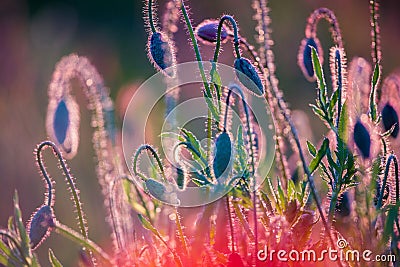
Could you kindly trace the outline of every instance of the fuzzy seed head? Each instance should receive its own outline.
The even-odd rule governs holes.
[[[236,72],[236,74],[240,82],[252,93],[258,96],[263,96],[265,91],[264,88],[263,81],[260,77],[260,75],[252,63],[246,58],[240,57],[242,58],[237,58],[234,63],[234,67]]]
[[[306,79],[312,82],[316,80],[316,78],[314,74],[314,70],[313,65],[311,53],[312,49],[310,48],[312,47],[316,49],[318,53],[318,55],[321,65],[323,64],[323,52],[319,39],[316,37],[309,37],[311,38],[306,38],[302,40],[298,54],[298,64],[304,75]]]
[[[399,118],[397,113],[393,106],[388,103],[384,106],[384,107],[381,114],[382,114],[382,120],[385,130],[386,131],[390,130],[394,125],[394,130],[392,131],[391,136],[395,138],[398,136],[399,130]]]
[[[49,235],[53,227],[55,226],[53,212],[51,207],[47,205],[43,205],[32,215],[30,220],[28,223],[27,227],[30,240],[30,244],[32,249],[36,249]]]
[[[356,120],[358,121],[355,123],[353,135],[354,141],[357,147],[360,151],[362,155],[365,159],[370,157],[371,143],[371,139],[370,134],[367,129],[360,120]]]
[[[217,138],[215,144],[215,155],[213,163],[213,167],[214,173],[216,178],[218,178],[225,174],[229,173],[228,168],[229,167],[232,154],[232,145],[231,140],[228,133],[226,132],[222,132]]]
[[[212,45],[217,42],[217,38],[219,22],[218,20],[205,20],[196,27],[195,33],[198,40],[207,45]],[[222,24],[220,39],[221,37],[221,42],[225,42],[229,36],[227,28],[223,25]]]
[[[165,76],[174,77],[176,73],[175,65],[176,61],[174,49],[174,45],[173,45],[171,40],[161,32],[155,32],[150,35],[148,47],[149,53],[148,55],[150,60],[158,70],[162,72]]]

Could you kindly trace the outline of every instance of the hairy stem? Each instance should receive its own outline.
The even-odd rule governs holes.
[[[224,15],[220,20],[219,22],[217,34],[216,44],[213,61],[215,63],[217,63],[221,44],[221,37],[222,27],[225,20],[229,20],[233,28],[234,32],[234,45],[235,49],[236,57],[239,58],[241,57],[239,47],[239,40],[238,29],[237,24],[233,17],[228,15]]]
[[[380,191],[380,193],[377,204],[377,210],[380,210],[382,206],[384,191],[386,187],[388,175],[389,175],[390,166],[392,162],[392,160],[395,168],[396,189],[396,202],[400,201],[399,200],[399,184],[398,167],[398,163],[397,158],[394,154],[390,154],[387,161],[384,174],[384,177]]]
[[[49,187],[48,190],[49,191],[48,204],[49,206],[53,206],[52,199],[53,198],[51,194],[52,190],[52,184],[51,179],[46,170],[42,157],[42,153],[43,149],[47,147],[51,147],[55,156],[56,156],[67,180],[69,188],[70,188],[76,210],[78,217],[78,222],[81,233],[85,238],[88,238],[88,234],[87,229],[85,225],[85,221],[83,211],[81,205],[80,198],[71,174],[67,166],[65,161],[56,145],[50,141],[45,141],[40,143],[38,147],[36,152],[37,162],[42,173],[46,180]]]
[[[154,24],[153,17],[153,5],[152,0],[148,0],[148,18],[151,29],[154,34],[157,31]]]
[[[61,223],[57,221],[55,223],[55,231],[61,235],[86,248],[91,251],[92,251],[101,258],[101,260],[105,262],[108,266],[112,266],[112,264],[110,256],[101,249],[97,244],[81,235],[72,229]]]
[[[205,73],[201,55],[199,49],[199,48],[189,16],[187,12],[186,7],[183,0],[180,0],[181,6],[180,4],[181,11],[183,15],[191,40],[198,64],[198,65],[206,94],[206,98],[212,95],[211,92]],[[208,111],[207,120],[207,158],[211,158],[211,148],[212,128],[212,124],[211,113],[212,112]]]
[[[147,177],[146,177],[141,173],[137,170],[138,159],[143,150],[146,150],[150,152],[151,154],[156,160],[163,178],[166,182],[167,180],[166,176],[165,174],[163,165],[160,158],[157,153],[155,149],[151,146],[147,144],[144,144],[137,149],[132,161],[132,169],[135,175],[139,176],[144,181],[148,179]]]

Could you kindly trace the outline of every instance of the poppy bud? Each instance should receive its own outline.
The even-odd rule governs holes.
[[[381,114],[382,114],[382,120],[385,130],[385,131],[389,131],[394,125],[394,128],[391,134],[391,136],[395,138],[398,136],[399,130],[399,119],[396,111],[393,107],[393,106],[388,103],[384,106],[384,107]]]
[[[30,244],[32,249],[36,249],[47,237],[50,233],[52,229],[55,225],[54,223],[53,212],[51,207],[47,205],[44,205],[38,209],[32,216],[27,226],[29,236],[30,240]]]
[[[174,48],[171,42],[168,37],[163,34],[159,32],[155,32],[150,35],[149,42],[149,57],[152,62],[156,68],[166,75],[171,77],[175,77],[175,65],[176,61],[174,52]]]
[[[230,162],[232,153],[231,140],[228,133],[226,132],[222,132],[217,138],[215,144],[215,155],[213,163],[213,167],[214,173],[216,178],[218,178],[224,174],[226,172]]]
[[[362,124],[360,120],[357,120],[356,125],[355,123],[353,135],[354,141],[357,147],[360,151],[362,155],[365,159],[370,157],[371,139],[370,135],[366,127]]]
[[[251,62],[247,59],[242,57],[241,58],[237,58],[234,63],[235,71],[236,69],[236,74],[240,82],[249,90],[253,93],[258,96],[262,96],[264,94],[264,90],[263,81],[262,81],[258,72]]]
[[[196,29],[195,33],[197,37],[197,39],[201,41],[203,43],[209,45],[211,45],[217,41],[217,37],[218,31],[219,21],[217,20],[205,20],[196,27]],[[228,36],[228,32],[225,26],[223,25],[222,25],[220,38],[222,42],[226,41]]]
[[[315,48],[318,53],[318,55],[321,65],[323,64],[323,51],[318,38],[316,37],[309,37],[311,38],[307,38],[303,39],[299,50],[298,57],[298,64],[303,73],[307,80],[312,81],[310,82],[315,81],[316,78],[315,78],[311,52],[311,47]]]
[[[50,137],[62,151],[64,155],[67,159],[73,158],[76,154],[78,149],[79,143],[79,123],[80,119],[78,106],[74,99],[70,96],[66,96],[58,100],[54,99],[50,101],[48,108],[47,117],[46,128],[47,126],[47,132]]]

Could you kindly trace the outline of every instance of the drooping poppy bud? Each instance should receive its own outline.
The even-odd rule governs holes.
[[[234,64],[236,74],[240,82],[249,90],[254,94],[258,96],[262,96],[264,93],[264,87],[262,79],[261,80],[260,75],[252,63],[246,58],[242,57],[235,59]]]
[[[176,61],[174,47],[171,40],[161,32],[155,32],[151,34],[148,42],[149,58],[156,68],[164,74],[170,77],[174,77],[176,71],[175,67]]]
[[[30,244],[32,249],[36,249],[49,235],[53,227],[55,226],[53,212],[51,207],[47,205],[43,205],[33,214],[29,222],[28,221],[27,229],[30,240]]]
[[[393,107],[393,106],[388,103],[384,106],[384,107],[381,114],[382,114],[382,120],[385,130],[385,131],[389,131],[394,125],[394,128],[392,132],[391,131],[391,136],[395,138],[398,136],[399,130],[399,120],[398,115],[396,111]]]
[[[370,158],[371,140],[370,134],[367,129],[360,120],[357,120],[354,127],[353,135],[354,141],[357,147],[360,151],[363,157],[366,158]]]
[[[311,38],[306,38],[302,40],[300,48],[298,54],[298,64],[303,73],[307,80],[311,81],[309,82],[315,81],[316,77],[315,76],[312,59],[311,48],[311,47],[315,48],[318,53],[318,55],[321,65],[323,64],[323,51],[318,38],[316,37],[309,37]]]
[[[197,26],[195,32],[197,39],[201,41],[203,43],[209,45],[213,45],[217,40],[219,21],[217,20],[205,20]],[[222,42],[226,41],[228,37],[228,31],[224,24],[222,25],[220,38]]]
[[[51,99],[48,107],[47,118],[46,124],[47,132],[52,141],[62,150],[64,156],[68,159],[73,158],[76,154],[78,149],[79,143],[79,123],[80,119],[79,110],[78,106],[74,99],[70,96],[64,96],[60,99]]]

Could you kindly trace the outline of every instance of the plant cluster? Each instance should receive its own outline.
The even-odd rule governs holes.
[[[46,127],[50,141],[41,142],[35,151],[37,165],[46,185],[45,200],[24,225],[16,193],[14,198],[15,212],[5,229],[0,230],[0,263],[6,266],[40,266],[34,250],[53,232],[63,235],[81,247],[80,259],[83,266],[363,266],[399,266],[400,250],[399,198],[400,194],[397,156],[399,152],[400,73],[394,72],[383,80],[378,20],[378,5],[375,0],[370,0],[372,51],[372,64],[360,57],[353,58],[348,65],[338,20],[332,10],[323,7],[315,10],[308,19],[298,55],[298,64],[306,79],[316,83],[316,100],[310,107],[327,127],[327,133],[317,145],[303,138],[296,128],[294,118],[285,101],[276,78],[267,0],[252,0],[258,43],[253,46],[243,37],[233,16],[224,15],[217,19],[207,19],[193,27],[185,0],[167,1],[163,19],[158,22],[154,1],[148,0],[145,4],[145,23],[148,29],[148,56],[157,71],[164,75],[166,83],[178,76],[175,37],[180,17],[189,36],[202,80],[202,94],[208,109],[206,125],[207,145],[201,144],[195,134],[184,127],[179,129],[178,142],[170,148],[177,164],[167,163],[154,146],[145,143],[135,150],[128,170],[124,167],[115,124],[113,103],[101,77],[86,58],[73,54],[65,57],[57,64],[48,92],[49,99]],[[78,151],[80,118],[78,105],[71,91],[71,79],[80,80],[92,116],[91,121],[97,173],[104,197],[114,246],[112,253],[106,252],[89,238],[88,225],[82,207],[77,186],[65,159],[72,159]],[[257,256],[264,245],[271,249],[284,251],[311,249],[318,252],[328,248],[336,249],[342,239],[350,241],[345,249],[370,250],[375,254],[395,255],[396,262],[350,262],[340,258],[335,262],[301,262],[261,261]],[[257,177],[260,127],[252,112],[247,93],[263,98],[275,121],[275,164],[267,177]],[[76,214],[79,232],[67,227],[57,219],[54,182],[46,169],[42,154],[45,148],[50,148],[57,159],[70,191]],[[196,216],[181,207],[177,194],[189,187],[201,187],[212,192],[218,190],[229,191],[224,197],[195,210]],[[232,42],[235,60],[226,64],[233,66],[237,77],[236,82],[224,87],[218,71],[221,43]],[[329,56],[332,85],[327,85],[323,69],[323,49],[317,35],[317,27],[321,18],[329,22],[333,43]],[[206,72],[199,48],[200,44],[214,48],[211,72]],[[166,116],[179,103],[179,93],[165,93]],[[230,119],[235,106],[240,112],[241,125],[233,132]],[[152,166],[141,171],[140,158],[148,155]],[[52,266],[62,266],[50,248],[49,259]],[[325,197],[322,193],[324,186],[329,189]],[[265,180],[261,186],[256,186],[259,179]],[[183,155],[188,155],[191,161],[187,163]],[[172,136],[168,131],[161,136]]]

